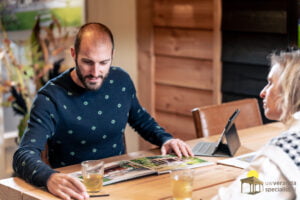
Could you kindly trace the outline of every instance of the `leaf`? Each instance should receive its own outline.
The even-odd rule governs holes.
[[[23,135],[25,131],[27,124],[27,122],[29,118],[29,113],[27,113],[20,121],[19,126],[18,124],[19,139],[22,138]]]
[[[52,28],[44,27],[43,26],[43,30],[47,33],[47,38],[45,40],[50,42],[47,43],[47,47],[51,47],[51,44],[55,44],[55,39],[54,35],[53,30]]]
[[[52,16],[53,24],[53,28],[57,27],[58,29],[58,33],[61,34],[62,30],[61,24],[60,23],[58,19],[53,15]]]
[[[19,93],[17,90],[13,85],[11,88],[11,92],[12,96],[16,99],[12,102],[12,107],[13,109],[17,114],[24,115],[26,114],[28,110],[27,111],[27,106],[25,100],[21,91]]]
[[[36,22],[32,31],[31,38],[31,46],[34,47],[39,46],[40,40],[39,42],[40,38],[40,35],[39,37],[41,28],[40,25],[40,16],[37,16],[37,18]]]

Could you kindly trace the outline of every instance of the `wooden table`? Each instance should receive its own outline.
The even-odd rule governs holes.
[[[99,200],[117,199],[128,200],[136,199],[151,200],[157,199],[162,200],[171,199],[171,185],[169,179],[169,174],[165,174],[161,175],[154,175],[105,186],[104,185],[103,193],[110,193],[109,197],[92,198],[92,199]],[[209,199],[215,195],[218,188],[228,185],[234,180],[244,171],[238,168],[215,164],[195,169],[195,179],[193,191],[193,199]],[[26,183],[19,178],[9,178],[7,179],[0,180],[0,200],[40,200],[45,199],[54,200],[58,199],[43,189],[38,188]],[[257,150],[270,140],[269,139],[278,135],[285,127],[280,123],[272,123],[265,125],[251,128],[238,131],[242,145],[239,149],[236,155],[240,155]],[[106,162],[110,162],[118,160],[130,159],[159,154],[159,150],[152,150],[148,151],[141,151],[119,156],[103,159]],[[187,141],[192,147],[201,140],[204,141],[217,141],[218,135],[206,138],[198,139]],[[69,173],[80,169],[80,165],[74,165],[57,169],[62,172]],[[223,158],[206,157],[202,157],[203,159],[211,161],[216,161]]]

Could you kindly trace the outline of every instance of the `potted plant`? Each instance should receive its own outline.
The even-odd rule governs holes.
[[[26,41],[25,45],[27,54],[28,64],[20,63],[16,58],[13,51],[12,46],[13,41],[10,40],[1,22],[0,23],[0,30],[2,34],[3,41],[3,45],[0,49],[0,59],[5,72],[5,77],[1,76],[0,79],[0,93],[5,94],[9,94],[5,100],[4,98],[3,106],[11,106],[15,113],[22,116],[18,126],[19,137],[17,138],[17,142],[21,138],[26,127],[32,102],[36,92],[41,87],[50,79],[56,76],[61,72],[62,64],[64,58],[57,56],[63,53],[70,45],[73,38],[65,31],[63,31],[59,22],[53,15],[51,22],[48,26],[41,26],[39,15],[32,30],[30,38]]]

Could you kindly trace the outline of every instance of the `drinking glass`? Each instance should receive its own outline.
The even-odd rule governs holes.
[[[87,190],[87,192],[92,193],[98,192],[102,189],[103,183],[104,166],[104,162],[99,160],[86,160],[88,161],[84,161],[81,163],[82,169],[83,182]]]
[[[194,177],[193,170],[191,169],[184,169],[180,170],[172,171],[170,175],[171,177],[172,192],[173,196],[173,200],[192,200],[193,181]]]

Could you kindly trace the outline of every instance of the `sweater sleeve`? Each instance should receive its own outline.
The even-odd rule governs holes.
[[[136,95],[135,90],[134,91],[132,95],[132,102],[131,107],[129,113],[129,117],[128,121],[131,126],[146,140],[153,144],[160,146],[168,140],[173,138],[171,134],[167,133],[155,120],[140,104]]]
[[[47,181],[51,174],[55,173],[55,171],[41,160],[41,151],[44,150],[48,138],[50,138],[54,132],[55,122],[57,115],[55,111],[55,106],[49,97],[42,94],[38,94],[33,103],[27,127],[25,131],[21,140],[20,145],[18,149],[15,153],[13,159],[13,168],[17,176],[21,177],[26,181],[36,186],[46,186]]]

